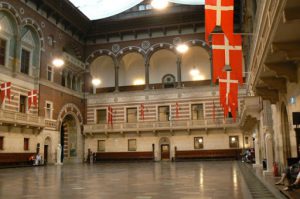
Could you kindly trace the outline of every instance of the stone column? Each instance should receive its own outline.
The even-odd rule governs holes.
[[[266,175],[272,175],[273,171],[273,168],[272,170],[274,160],[273,157],[273,137],[271,133],[270,133],[268,128],[266,129],[265,138],[266,156],[267,170],[263,171],[263,174]]]
[[[116,59],[115,64],[115,92],[119,92],[119,66],[120,68],[119,63]]]
[[[65,87],[68,88],[68,72],[66,71],[64,71],[63,74],[65,78]]]
[[[178,55],[177,60],[176,64],[177,62],[177,88],[181,88],[182,87],[181,78],[181,70],[182,56],[180,55]]]
[[[150,84],[149,81],[150,83],[149,74],[150,64],[146,59],[145,62],[145,90],[149,90],[150,88],[149,89],[150,85],[148,84]]]
[[[21,41],[22,43],[20,35],[16,35],[15,38],[16,43],[15,50],[14,49],[15,56],[13,60],[12,70],[14,74],[14,76],[16,72],[20,71],[21,57]],[[7,66],[8,68],[9,66],[9,62],[8,60]]]
[[[254,163],[253,167],[262,167],[260,153],[260,144],[259,137],[257,128],[256,127],[255,140],[254,146],[255,150],[255,165]]]

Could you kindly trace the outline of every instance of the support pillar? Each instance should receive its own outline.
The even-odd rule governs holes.
[[[177,62],[177,88],[181,88],[182,87],[181,76],[181,69],[182,57],[179,55],[178,54],[177,60],[176,64]]]
[[[119,66],[120,68],[119,63],[118,61],[115,61],[115,92],[119,92]]]
[[[273,157],[273,137],[271,133],[270,134],[269,130],[266,130],[265,138],[266,150],[266,156],[267,170],[263,171],[263,174],[266,175],[272,175],[273,171],[272,167],[273,165],[274,160]]]
[[[145,61],[145,90],[149,90],[150,88],[149,89],[150,85],[149,81],[150,83],[149,79],[150,81],[149,77],[149,73],[150,65],[148,61],[146,59]]]
[[[254,163],[253,167],[262,167],[260,153],[260,143],[259,138],[258,131],[256,128],[255,140],[254,144],[255,152],[255,165]]]

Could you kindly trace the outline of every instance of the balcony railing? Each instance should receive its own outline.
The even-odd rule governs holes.
[[[47,129],[56,130],[57,128],[57,120],[45,119],[45,128]]]
[[[45,126],[45,119],[36,115],[16,112],[5,110],[0,110],[0,123],[5,124],[12,124],[16,126],[24,126],[36,128],[44,128]]]
[[[234,120],[230,118],[226,119],[222,119],[194,120],[183,121],[183,120],[176,121],[160,122],[157,121],[153,122],[126,123],[116,123],[112,125],[108,124],[100,124],[84,125],[84,133],[111,133],[134,132],[151,131],[151,132],[155,131],[170,130],[170,131],[177,130],[188,130],[186,131],[197,129],[213,129],[217,128],[238,127],[239,123],[239,119]]]

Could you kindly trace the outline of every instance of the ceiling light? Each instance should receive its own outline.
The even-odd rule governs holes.
[[[189,48],[186,44],[179,44],[176,48],[176,49],[179,53],[183,53],[182,54],[187,52]]]
[[[64,60],[60,58],[55,58],[52,60],[52,64],[56,67],[60,68],[61,67],[65,64]]]
[[[96,78],[92,80],[92,84],[96,87],[100,85],[101,84],[101,80],[97,78]]]
[[[144,80],[140,79],[136,79],[138,80],[135,80],[133,84],[136,85],[144,85],[145,84]]]
[[[153,8],[161,10],[166,8],[168,5],[168,0],[152,0],[151,4]]]

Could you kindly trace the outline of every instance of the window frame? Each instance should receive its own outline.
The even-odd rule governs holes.
[[[108,112],[107,108],[97,108],[96,110],[95,108],[94,123],[97,124],[106,124],[108,120]],[[98,120],[98,113],[97,115],[98,110],[105,110],[106,114],[105,121],[104,123],[99,123]]]
[[[229,135],[229,148],[232,149],[238,149],[239,147],[239,136],[235,135],[231,135],[230,137]],[[235,138],[235,141],[231,140],[234,138]]]
[[[105,152],[105,140],[97,140],[97,151],[100,152]],[[98,143],[100,143],[103,142],[103,149],[100,149],[100,144]]]
[[[139,122],[139,108],[136,106],[127,106],[129,107],[124,107],[125,111],[124,110],[125,116],[124,118],[126,120],[123,122],[128,123],[135,123]],[[128,109],[136,109],[136,121],[134,122],[128,122]]]
[[[2,66],[7,67],[8,67],[9,59],[10,55],[9,53],[10,41],[11,43],[10,39],[11,35],[6,33],[2,31],[0,31],[0,38],[6,41],[5,54],[4,65]]]
[[[202,137],[194,137],[194,148],[195,150],[199,150],[204,149],[204,138]],[[198,143],[199,147],[196,147],[196,143]],[[200,138],[202,141],[202,143],[199,142]]]
[[[3,65],[1,65],[1,62],[0,65],[1,66],[6,66],[8,55],[8,49],[9,51],[8,47],[9,49],[8,43],[8,39],[4,37],[1,35],[0,36],[0,40],[1,40],[5,41],[4,52],[4,61]]]
[[[161,122],[168,122],[172,121],[171,106],[172,105],[168,104],[166,105],[157,105],[156,109],[157,113],[156,117],[156,121]],[[161,121],[160,119],[160,115],[159,108],[161,107],[168,107],[169,112],[168,115],[168,120],[166,121]]]
[[[53,110],[54,110],[53,106],[53,102],[49,101],[45,101],[45,118],[48,119],[53,119]],[[47,109],[47,104],[50,104],[50,113],[49,118],[47,117],[47,113],[48,107]]]
[[[53,82],[54,80],[54,67],[50,65],[48,65],[47,68],[47,79],[48,81]],[[50,81],[49,78],[49,67],[51,67],[51,76]]]
[[[24,95],[21,95],[20,93],[19,98],[19,108],[18,106],[19,111],[17,112],[21,113],[25,113],[25,115],[28,111],[28,96]],[[21,96],[25,97],[25,112],[21,112]]]
[[[23,146],[24,150],[25,151],[29,151],[30,147],[30,138],[24,138],[24,148]]]
[[[191,110],[190,114],[191,116],[191,120],[196,121],[197,121],[205,120],[205,112],[204,107],[205,107],[204,103],[192,103],[190,106],[190,110]],[[200,120],[197,114],[197,119],[194,119],[193,116],[193,106],[197,106],[195,105],[199,106],[197,105],[202,105],[203,118],[201,119]]]
[[[128,139],[128,151],[137,151],[137,140],[135,139]],[[131,145],[130,141],[131,142],[135,142],[132,144],[135,145],[131,148],[130,144]]]
[[[33,50],[23,45],[22,44],[21,51],[21,56],[20,63],[21,61],[20,66],[20,73],[22,73],[22,74],[31,76],[32,72],[31,69],[32,71],[31,67],[32,69],[32,62]],[[28,70],[28,74],[22,72],[22,54],[23,50],[28,51],[29,53],[29,61],[28,65],[29,63]]]

